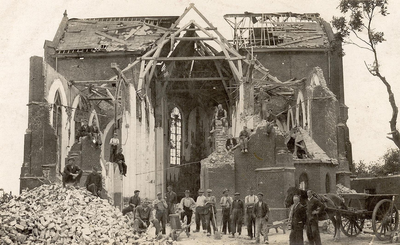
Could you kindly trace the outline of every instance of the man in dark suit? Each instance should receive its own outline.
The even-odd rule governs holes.
[[[92,169],[93,171],[87,177],[85,185],[87,190],[91,192],[94,195],[100,197],[100,195],[102,188],[102,176],[97,171],[97,167],[93,166]]]
[[[231,151],[237,144],[237,140],[234,138],[233,138],[232,134],[229,134],[229,136],[227,140],[226,141],[226,149],[227,151]]]
[[[260,243],[260,234],[262,233],[264,237],[264,242],[265,244],[269,244],[268,239],[268,227],[267,223],[269,218],[269,208],[266,202],[263,201],[263,193],[259,192],[257,195],[258,199],[258,202],[254,205],[253,214],[254,215],[256,220],[255,223],[255,229],[256,243]]]
[[[134,196],[132,196],[129,200],[129,206],[123,209],[122,211],[123,215],[128,214],[126,213],[133,212],[135,215],[135,208],[140,205],[141,201],[140,197],[139,196],[140,192],[139,190],[135,190],[134,192]]]
[[[231,222],[231,229],[232,235],[229,237],[234,238],[236,231],[240,236],[241,234],[242,227],[244,212],[245,214],[245,209],[244,202],[238,198],[240,198],[240,193],[236,192],[234,195],[234,201],[232,202],[230,214]]]
[[[304,226],[306,222],[306,208],[298,201],[300,201],[300,197],[298,195],[294,195],[293,200],[294,204],[292,206],[289,216],[289,218],[291,226],[291,231],[289,239],[290,239],[290,245],[302,245],[304,244],[303,237],[303,232]]]
[[[322,213],[325,209],[325,205],[320,201],[318,199],[313,191],[309,190],[307,192],[308,199],[307,208],[307,236],[309,240],[309,244],[312,245],[321,245],[321,241],[319,232],[318,223],[318,215]]]
[[[75,186],[79,183],[82,176],[82,171],[79,167],[75,165],[75,160],[73,157],[69,157],[68,159],[68,163],[65,167],[63,172],[62,177],[63,186],[65,187],[65,184],[68,183],[73,183],[74,187]]]

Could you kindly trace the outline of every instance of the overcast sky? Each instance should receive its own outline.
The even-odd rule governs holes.
[[[23,160],[24,133],[27,127],[27,112],[29,73],[29,56],[43,56],[43,45],[45,40],[52,40],[64,13],[66,9],[70,18],[109,17],[114,16],[181,15],[191,1],[217,28],[228,39],[232,38],[231,29],[223,18],[223,14],[250,12],[294,12],[298,13],[315,12],[320,13],[325,20],[330,21],[333,15],[339,15],[337,7],[339,0],[301,0],[297,1],[287,0],[218,1],[214,0],[190,1],[186,0],[140,0],[92,0],[88,1],[76,0],[42,0],[38,1],[2,0],[0,11],[2,18],[0,25],[0,73],[1,77],[0,102],[0,187],[17,194],[19,190],[19,175]],[[370,62],[371,58],[368,53],[353,47],[345,46],[344,71],[346,104],[349,108],[349,116],[348,125],[350,129],[350,135],[353,146],[353,156],[355,160],[375,161],[389,148],[395,148],[394,144],[386,139],[386,135],[390,130],[388,122],[391,116],[391,111],[385,88],[379,80],[369,75],[364,65],[364,60]],[[396,83],[400,73],[400,50],[397,43],[400,38],[400,30],[399,26],[400,14],[394,10],[400,9],[400,1],[389,1],[389,16],[379,20],[377,28],[383,30],[388,41],[378,47],[382,66],[382,72],[391,83],[397,100],[400,105],[400,84]],[[192,19],[200,19],[193,12],[181,21],[181,26]],[[280,76],[270,71],[274,76]]]

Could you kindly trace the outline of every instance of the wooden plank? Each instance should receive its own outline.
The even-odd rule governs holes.
[[[89,80],[85,81],[72,81],[70,82],[74,85],[81,85],[98,84],[111,83],[115,83],[118,81],[114,80]]]
[[[204,40],[214,40],[218,38],[214,37],[175,37],[174,39],[176,40],[189,41]]]
[[[142,58],[142,60],[159,61],[183,61],[202,60],[224,60],[227,58],[224,56],[195,56],[191,57],[146,57]]]
[[[320,35],[318,36],[314,36],[306,38],[296,40],[292,41],[279,44],[276,45],[279,46],[279,47],[288,45],[297,43],[301,42],[315,39],[322,38],[322,34],[320,37]]]
[[[230,79],[227,77],[203,77],[205,78],[200,77],[192,78],[194,77],[190,78],[167,78],[159,79],[159,81],[178,81],[176,82],[185,81],[225,81]]]
[[[118,38],[116,38],[105,33],[97,31],[95,31],[95,34],[102,36],[103,36],[112,40],[113,40],[122,44],[129,45],[129,43],[125,41]]]
[[[88,98],[88,100],[112,100],[112,98],[108,97],[91,97],[93,98]]]

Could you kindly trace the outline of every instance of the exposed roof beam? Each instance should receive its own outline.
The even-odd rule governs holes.
[[[98,84],[113,83],[117,83],[117,81],[115,80],[95,80],[79,81],[75,81],[73,80],[70,82],[74,85],[83,85]]]
[[[93,98],[88,98],[88,100],[112,100],[112,98],[106,97],[91,97]]]
[[[227,77],[198,77],[196,78],[169,78],[159,79],[159,81],[177,81],[175,82],[184,81],[220,81],[229,80],[229,78]]]
[[[201,40],[214,40],[218,38],[215,37],[176,37],[173,39],[178,40],[187,41],[191,41],[196,40],[194,41]]]
[[[182,61],[201,60],[224,60],[227,58],[224,56],[194,56],[192,57],[143,57],[140,59],[144,60],[148,60],[165,61]]]

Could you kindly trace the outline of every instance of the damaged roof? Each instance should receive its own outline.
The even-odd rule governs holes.
[[[80,19],[75,18],[67,19],[64,23],[64,27],[59,34],[56,47],[57,54],[65,54],[79,52],[104,52],[125,51],[141,53],[160,38],[171,25],[180,16],[165,16],[159,17],[118,17],[102,18]]]
[[[263,47],[271,49],[306,48],[328,48],[333,37],[333,33],[329,23],[323,20],[318,13],[309,13],[301,14],[288,12],[282,13],[254,13],[246,12],[243,14],[230,14],[224,15],[225,20],[230,24],[236,34],[232,42],[242,48],[249,47]]]

